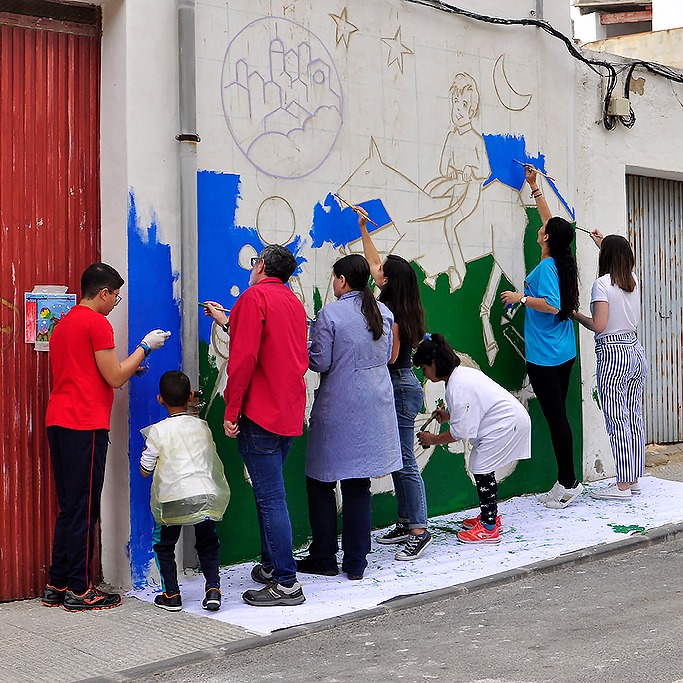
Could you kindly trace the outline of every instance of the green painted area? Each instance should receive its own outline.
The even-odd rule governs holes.
[[[615,533],[626,534],[630,535],[637,534],[644,534],[646,530],[643,526],[633,524],[631,525],[622,525],[611,523],[607,525],[612,528]]]
[[[519,308],[507,325],[500,324],[505,312],[498,295],[492,306],[490,318],[499,348],[493,366],[489,366],[482,331],[480,307],[494,264],[492,256],[488,256],[468,264],[463,286],[450,293],[446,274],[438,278],[435,289],[422,285],[421,293],[429,331],[443,333],[457,351],[467,354],[491,377],[511,391],[521,390],[526,375],[523,354],[523,308]],[[219,525],[222,565],[258,557],[260,550],[259,532],[252,490],[244,475],[244,468],[234,440],[226,438],[222,427],[224,404],[218,396],[205,417],[211,426],[232,492],[231,501],[224,519]],[[431,517],[478,505],[476,490],[465,470],[464,457],[441,447],[435,449],[423,472]],[[520,462],[513,474],[499,484],[499,493],[501,500],[523,493],[537,492],[549,489],[555,481],[557,472],[547,425],[536,400],[532,398],[529,407],[532,423],[532,459]],[[285,478],[295,546],[305,545],[310,536],[305,488],[304,466],[306,434],[295,440],[285,467]],[[578,359],[573,369],[568,398],[568,412],[573,431],[575,461],[578,473],[582,471],[581,454],[582,437],[580,369]],[[541,220],[536,209],[527,209],[528,224],[524,240],[525,271],[529,272],[540,260],[540,249],[535,239]],[[392,493],[384,493],[373,496],[373,524],[377,527],[390,525],[396,519],[396,500]],[[200,384],[208,396],[216,380],[216,369],[209,361],[207,344],[200,345]],[[513,287],[502,278],[497,293]],[[314,298],[318,310],[320,294],[316,292]]]

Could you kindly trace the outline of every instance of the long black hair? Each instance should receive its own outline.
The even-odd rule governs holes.
[[[627,292],[634,292],[636,284],[633,272],[635,265],[634,253],[629,243],[624,237],[616,235],[609,235],[604,237],[601,243],[598,266],[600,276],[610,273],[612,283]]]
[[[361,311],[367,322],[368,328],[376,342],[384,333],[384,323],[376,300],[368,284],[370,276],[370,268],[366,259],[361,254],[349,254],[336,261],[333,266],[333,272],[336,277],[344,276],[351,289],[362,293]]]
[[[575,236],[575,230],[571,223],[560,217],[552,217],[547,222],[545,232],[548,238],[547,244],[550,256],[554,259],[557,269],[559,278],[560,300],[561,304],[558,316],[560,320],[567,320],[572,312],[578,309],[579,298],[578,270],[576,260],[570,248]]]
[[[434,333],[425,335],[425,338],[419,344],[413,356],[413,364],[417,367],[424,365],[431,365],[433,361],[435,365],[435,370],[437,378],[448,378],[452,373],[461,363],[460,359],[447,341],[442,335]]]
[[[411,348],[415,348],[423,337],[425,333],[424,311],[420,299],[417,277],[411,265],[404,258],[394,255],[388,255],[384,263],[383,272],[387,281],[380,293],[379,301],[390,304],[395,315],[396,322],[399,328],[399,335],[402,342],[410,344]]]

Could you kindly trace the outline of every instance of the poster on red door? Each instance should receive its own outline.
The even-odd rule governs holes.
[[[34,287],[32,292],[25,293],[25,343],[33,343],[36,351],[48,351],[50,338],[56,326],[63,317],[76,303],[76,295],[67,293],[67,286],[41,285]]]

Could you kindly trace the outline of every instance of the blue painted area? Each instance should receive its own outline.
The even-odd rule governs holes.
[[[310,235],[312,239],[312,248],[321,248],[325,242],[329,242],[333,248],[344,246],[350,242],[360,239],[361,235],[359,227],[357,214],[349,207],[342,208],[330,192],[322,203],[318,203],[314,208],[313,220]],[[368,214],[371,219],[380,227],[390,223],[391,219],[380,199],[374,199],[359,204]],[[370,223],[369,228],[375,228]]]
[[[255,228],[235,225],[235,216],[240,194],[240,175],[203,171],[197,173],[198,203],[198,292],[200,301],[210,300],[220,302],[226,309],[231,309],[237,298],[248,286],[250,270],[239,265],[239,255],[242,248],[249,245],[258,253],[266,246]],[[199,339],[209,344],[211,331],[211,319],[203,314],[199,316]],[[292,242],[285,245],[295,256],[298,264],[297,273],[305,259],[301,254],[303,242],[300,236],[295,236]],[[231,293],[231,288],[236,288],[236,294]]]
[[[529,155],[526,149],[526,142],[523,136],[483,134],[485,142],[491,170],[490,176],[484,184],[484,188],[495,179],[519,191],[524,186],[525,180],[524,167],[516,161],[530,164],[542,172],[547,173],[545,166],[545,156],[540,153],[535,156]],[[570,207],[552,180],[546,180],[569,214],[574,218],[575,214],[574,209]]]
[[[179,302],[174,299],[173,288],[178,275],[172,272],[170,246],[159,243],[155,217],[147,231],[139,225],[134,194],[130,191],[128,214],[128,280],[127,285],[129,340],[129,353],[133,350],[145,334],[155,327],[171,331],[171,336],[162,348],[151,353],[146,362],[149,369],[142,377],[133,377],[130,381],[130,428],[129,447],[131,531],[129,549],[133,587],[140,587],[146,583],[149,565],[154,556],[152,549],[155,524],[150,508],[150,490],[151,478],[143,478],[139,472],[139,460],[145,443],[139,430],[166,417],[166,411],[157,401],[159,378],[166,370],[181,369],[181,327]]]

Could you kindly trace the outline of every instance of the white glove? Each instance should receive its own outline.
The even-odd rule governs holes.
[[[171,331],[164,331],[160,329],[156,329],[151,331],[143,338],[141,342],[149,347],[150,350],[156,350],[162,347],[167,339],[171,336]]]

